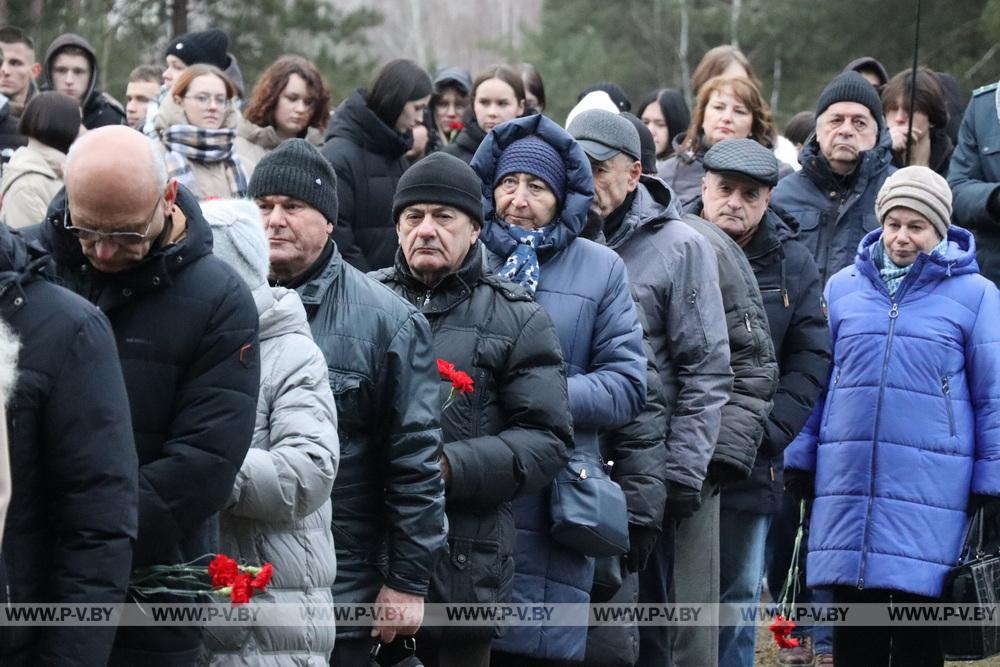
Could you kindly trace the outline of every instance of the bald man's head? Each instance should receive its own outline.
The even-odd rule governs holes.
[[[106,126],[88,132],[75,142],[69,152],[64,170],[70,227],[80,238],[81,248],[94,267],[103,272],[118,272],[134,266],[145,258],[163,227],[176,198],[177,181],[167,182],[165,166],[162,157],[151,141],[139,132],[124,126]],[[106,236],[117,232],[125,232],[133,235]],[[142,236],[141,242],[135,242],[137,234]]]

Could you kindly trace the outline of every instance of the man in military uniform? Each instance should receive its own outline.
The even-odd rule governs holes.
[[[953,217],[956,223],[973,231],[976,239],[977,257],[981,273],[1000,286],[1000,81],[975,90],[960,127],[958,144],[951,159],[948,182],[954,194]]]

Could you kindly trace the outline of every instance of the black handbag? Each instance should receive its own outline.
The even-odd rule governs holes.
[[[970,522],[959,563],[949,571],[945,581],[943,601],[947,603],[966,605],[997,605],[1000,601],[1000,547],[987,554],[983,548],[984,508],[979,508]],[[982,660],[1000,653],[1000,624],[988,618],[977,625],[947,626],[942,628],[941,637],[943,651],[946,660]]]
[[[574,453],[569,462],[557,476],[552,485],[550,498],[551,536],[559,543],[586,555],[596,557],[619,556],[627,553],[629,548],[628,513],[625,495],[620,486],[610,478],[602,461],[595,455],[579,451]]]
[[[385,647],[389,646],[381,642],[376,643],[372,648],[369,659],[368,667],[423,667],[423,663],[416,657],[416,638],[411,636],[403,638],[403,650],[388,651]],[[387,656],[390,652],[394,653],[391,657]]]

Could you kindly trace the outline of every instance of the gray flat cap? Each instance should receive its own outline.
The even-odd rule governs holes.
[[[588,156],[597,161],[604,161],[610,159],[619,153],[625,153],[636,160],[641,160],[641,147],[638,133],[633,125],[626,119],[616,113],[601,109],[590,109],[577,115],[566,129],[580,145]]]
[[[769,187],[774,187],[779,179],[779,168],[778,161],[773,152],[752,139],[729,139],[717,143],[706,152],[703,162],[706,171],[735,173],[749,178]]]

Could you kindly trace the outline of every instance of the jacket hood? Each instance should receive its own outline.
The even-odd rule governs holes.
[[[469,72],[463,68],[456,66],[449,66],[438,70],[435,74],[432,83],[436,90],[442,84],[448,83],[456,84],[463,89],[465,95],[469,95],[472,89],[472,79]]]
[[[412,146],[412,133],[401,134],[384,123],[365,103],[363,89],[357,89],[343,102],[337,108],[327,130],[326,139],[342,137],[373,152],[392,158],[402,157]]]
[[[293,290],[281,287],[270,287],[264,284],[259,289],[263,298],[258,304],[259,311],[260,331],[259,337],[261,341],[292,334],[302,334],[311,337],[307,316],[301,300],[297,293]],[[255,302],[258,301],[257,289],[254,293]],[[259,309],[263,302],[264,308]]]
[[[886,84],[890,78],[886,69],[882,63],[873,57],[865,56],[856,59],[852,61],[844,68],[844,72],[852,71],[859,72],[862,70],[868,70],[875,69],[881,80],[881,85]]]
[[[975,241],[973,235],[966,229],[953,225],[948,228],[948,247],[944,253],[933,252],[930,254],[920,253],[914,262],[911,273],[918,272],[918,283],[937,281],[954,276],[978,273],[979,269],[975,254]],[[868,233],[860,242],[855,261],[855,267],[875,283],[881,285],[882,281],[879,271],[872,258],[872,248],[877,243],[881,243],[882,229],[877,229]]]
[[[546,250],[554,252],[565,248],[579,235],[586,225],[588,212],[593,195],[593,179],[589,161],[582,148],[562,127],[542,114],[509,120],[495,128],[485,137],[470,164],[482,181],[482,198],[484,213],[484,222],[481,239],[486,247],[496,254],[505,257],[509,256],[516,244],[500,227],[502,223],[497,220],[492,185],[497,164],[502,153],[513,142],[534,134],[553,147],[561,157],[566,168],[567,176],[565,199],[556,214]]]
[[[806,176],[822,190],[837,189],[836,184],[837,177],[833,172],[826,158],[821,151],[814,131],[809,137],[799,153],[798,160]],[[854,172],[857,178],[866,180],[889,166],[892,161],[891,136],[887,127],[883,125],[876,145],[871,149],[860,153],[859,163]]]
[[[82,49],[88,58],[91,70],[87,89],[83,97],[81,107],[85,109],[90,105],[95,92],[98,88],[99,78],[99,69],[94,49],[87,40],[80,36],[72,33],[64,33],[55,39],[50,45],[46,53],[43,68],[46,81],[49,89],[55,90],[51,69],[53,64],[53,60],[60,50],[70,46]]]
[[[612,249],[618,248],[637,230],[646,225],[657,226],[682,217],[683,213],[675,195],[666,183],[657,177],[643,174],[636,190],[636,195],[618,230],[606,243]]]

